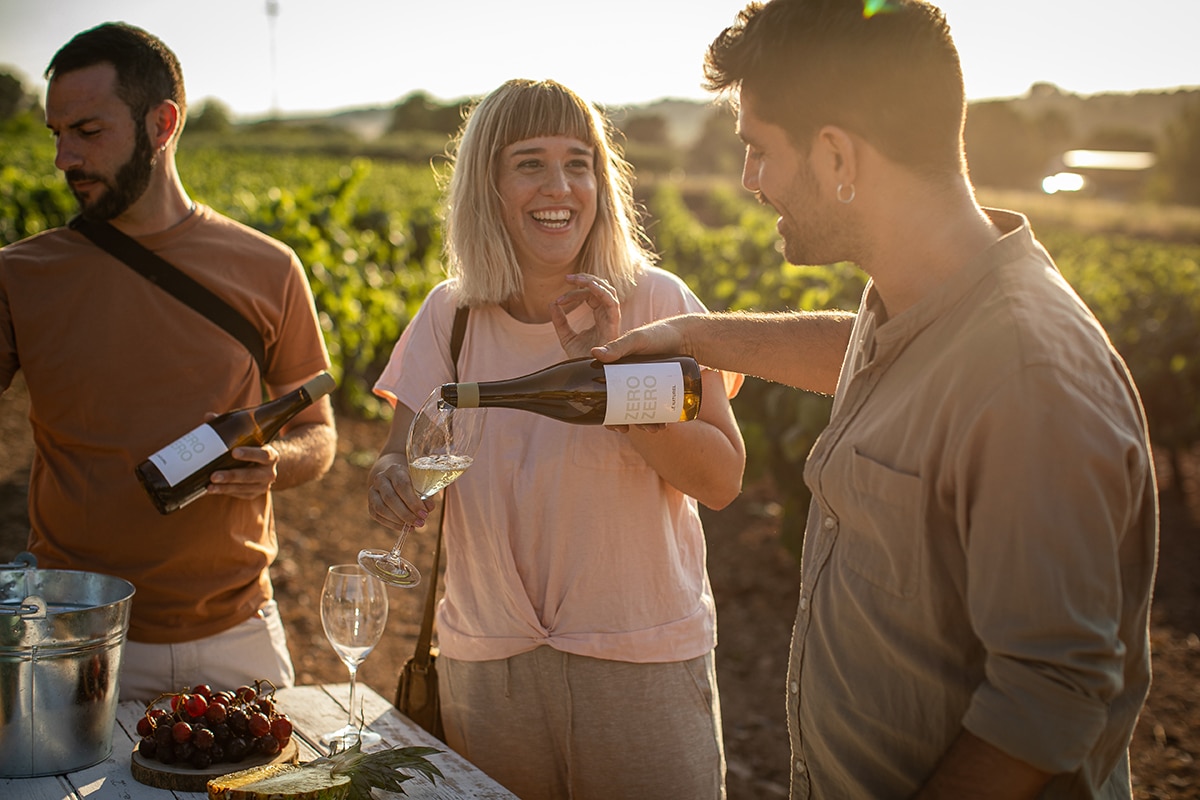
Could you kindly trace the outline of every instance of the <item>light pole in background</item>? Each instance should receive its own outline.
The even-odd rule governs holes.
[[[271,87],[272,85],[271,117],[279,117],[279,106],[277,72],[276,43],[276,20],[278,16],[280,4],[279,0],[266,0],[266,10],[270,32]]]

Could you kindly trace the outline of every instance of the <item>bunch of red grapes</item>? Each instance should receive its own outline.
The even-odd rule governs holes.
[[[145,715],[138,720],[136,729],[139,736],[138,755],[166,764],[205,769],[215,763],[238,763],[248,758],[277,755],[290,742],[293,726],[289,718],[276,710],[274,699],[275,687],[268,681],[256,681],[253,687],[242,686],[233,691],[214,692],[208,684],[200,684],[182,692],[164,694],[148,705]],[[169,709],[160,706],[165,702]]]

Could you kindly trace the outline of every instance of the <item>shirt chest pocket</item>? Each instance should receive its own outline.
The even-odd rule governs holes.
[[[836,548],[846,569],[882,590],[901,598],[910,598],[915,595],[922,577],[926,543],[920,516],[922,497],[920,476],[899,471],[854,448],[849,463],[849,494],[839,514],[840,526]]]

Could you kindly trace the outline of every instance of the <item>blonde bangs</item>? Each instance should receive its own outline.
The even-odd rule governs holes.
[[[596,136],[598,114],[585,102],[558,84],[544,81],[530,84],[500,102],[496,114],[497,118],[492,153],[497,156],[503,148],[520,141],[545,136],[564,136],[577,139],[599,149],[601,145]]]

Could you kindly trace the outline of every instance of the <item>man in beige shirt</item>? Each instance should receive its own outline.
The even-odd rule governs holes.
[[[793,797],[1130,798],[1128,744],[1149,686],[1148,620],[1157,549],[1157,498],[1144,413],[1127,369],[1093,316],[1062,278],[1020,214],[979,208],[968,179],[961,139],[965,102],[957,53],[940,10],[923,3],[893,0],[875,14],[859,0],[774,0],[761,8],[751,6],[711,45],[705,67],[711,89],[731,93],[747,153],[742,183],[777,211],[787,259],[800,265],[854,261],[870,276],[858,313],[685,315],[641,328],[593,352],[605,361],[633,352],[688,352],[707,365],[835,395],[831,421],[807,460],[805,480],[812,493],[787,690]]]
[[[315,480],[327,471],[336,453],[336,429],[328,397],[299,412],[271,444],[233,449],[240,466],[215,472],[203,498],[169,515],[160,515],[134,476],[135,465],[218,413],[287,394],[330,366],[305,269],[291,248],[189,199],[174,159],[187,115],[186,93],[178,58],[158,37],[127,23],[108,23],[80,32],[55,53],[47,70],[46,125],[55,138],[55,163],[78,201],[81,218],[130,237],[231,306],[263,340],[262,364],[240,340],[68,226],[52,229],[0,249],[0,395],[20,369],[29,389],[35,450],[29,488],[30,550],[44,569],[84,570],[122,577],[136,586],[119,679],[121,698],[145,701],[201,682],[228,689],[264,678],[281,687],[293,683],[294,671],[268,569],[279,551],[273,515],[273,493]]]

